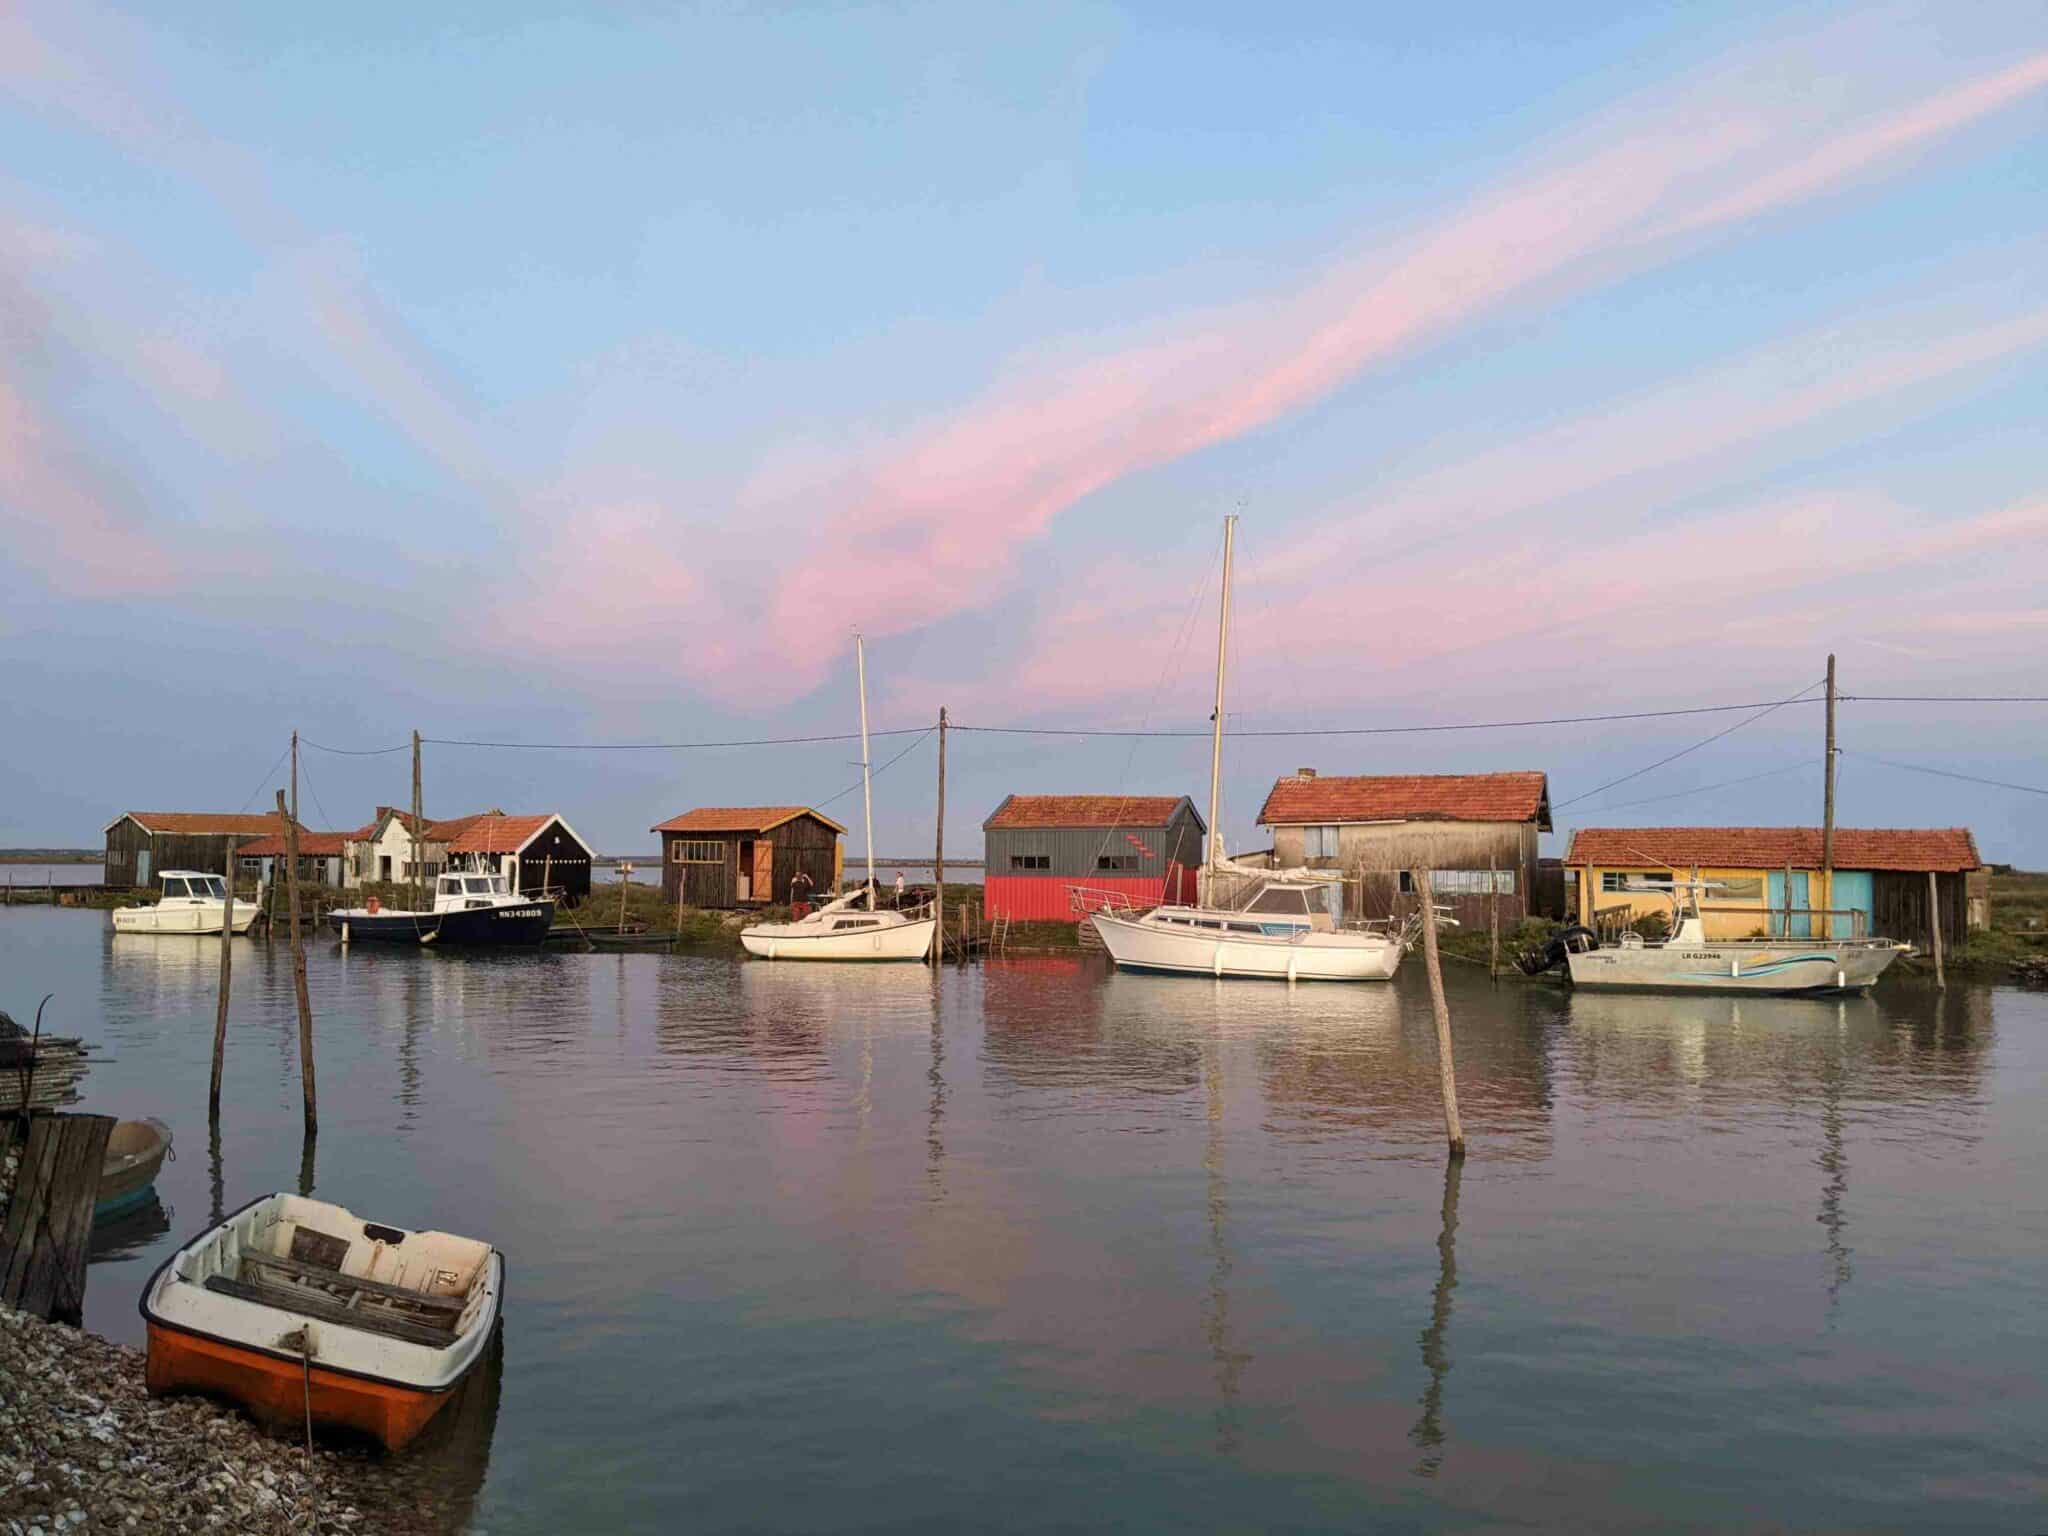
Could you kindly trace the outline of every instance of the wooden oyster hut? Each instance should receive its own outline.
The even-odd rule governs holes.
[[[1140,906],[1193,901],[1204,854],[1206,827],[1187,796],[1012,795],[985,822],[985,898],[988,915],[1023,921],[1078,922],[1079,911],[1069,888],[1117,894]]]
[[[662,838],[663,888],[667,901],[700,908],[723,909],[790,903],[792,884],[800,873],[808,878],[807,895],[831,893],[839,879],[842,855],[839,841],[846,828],[813,810],[799,806],[696,808],[651,828]]]

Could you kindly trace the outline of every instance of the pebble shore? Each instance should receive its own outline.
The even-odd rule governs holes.
[[[338,1533],[455,1528],[465,1512],[433,1506],[403,1462],[337,1452],[316,1444],[309,1461],[302,1443],[272,1437],[230,1409],[196,1397],[152,1399],[145,1393],[143,1352],[0,1306],[0,1532],[8,1536],[69,1536],[72,1532]]]

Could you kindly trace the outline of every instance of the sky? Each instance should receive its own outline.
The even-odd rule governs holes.
[[[1561,840],[1572,825],[1813,824],[1821,813],[1822,713],[1811,690],[1838,656],[1843,825],[1971,825],[1987,858],[2048,866],[2048,482],[2048,40],[2037,5],[1035,5],[116,7],[0,0],[0,656],[8,683],[0,845],[91,845],[120,812],[267,805],[291,731],[303,733],[302,819],[343,829],[411,791],[405,742],[423,733],[428,813],[557,810],[604,852],[651,848],[650,825],[695,804],[813,803],[861,833],[857,740],[648,752],[538,747],[842,737],[858,728],[852,632],[864,634],[874,728],[920,734],[948,709],[947,843],[967,857],[1006,792],[1187,793],[1206,803],[1222,519],[1239,520],[1222,827],[1233,850],[1263,845],[1255,811],[1277,773],[1547,771]],[[875,846],[903,855],[932,843],[937,739],[876,738]],[[1665,764],[1749,711],[1490,729],[1405,730],[1763,703],[1801,697]],[[2022,703],[1897,703],[1871,696],[2034,698]],[[1186,735],[999,735],[973,726]]]

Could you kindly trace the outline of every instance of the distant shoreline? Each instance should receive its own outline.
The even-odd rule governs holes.
[[[86,849],[0,849],[0,865],[60,865],[99,864],[104,862],[104,855],[101,851]]]

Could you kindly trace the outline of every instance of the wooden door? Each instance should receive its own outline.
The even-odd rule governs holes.
[[[771,839],[761,838],[754,843],[754,855],[752,888],[757,899],[772,902],[775,898],[773,863],[773,843]]]

